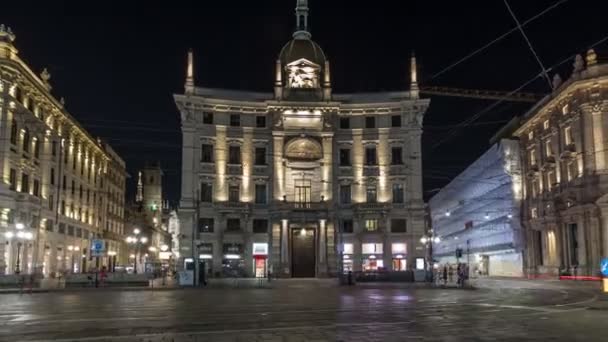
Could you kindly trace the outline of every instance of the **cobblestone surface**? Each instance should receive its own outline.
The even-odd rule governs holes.
[[[492,282],[488,288],[476,290],[430,289],[393,286],[342,288],[313,285],[282,286],[274,289],[213,289],[151,292],[116,291],[59,293],[44,293],[28,295],[0,295],[0,341],[58,341],[169,342],[312,341],[546,341],[605,341],[608,334],[608,305],[594,287],[510,282]]]

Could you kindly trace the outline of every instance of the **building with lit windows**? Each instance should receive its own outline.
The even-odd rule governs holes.
[[[523,225],[526,231],[527,250],[526,261],[528,274],[532,276],[563,273],[583,275],[598,275],[600,258],[608,254],[608,64],[598,62],[597,55],[593,50],[588,50],[585,60],[581,55],[575,58],[573,74],[563,83],[557,74],[553,82],[554,91],[538,103],[523,118],[523,122],[515,134],[521,141],[521,154],[523,162],[524,186]]]
[[[124,193],[125,171],[124,162],[109,146],[94,138],[67,112],[63,100],[58,100],[51,94],[50,75],[45,69],[39,76],[21,59],[14,44],[15,36],[10,30],[2,25],[0,29],[0,252],[0,274],[41,272],[45,274],[80,272],[94,266],[108,266],[123,253],[123,227],[121,221]],[[90,242],[93,237],[104,238],[106,242],[108,256],[92,260],[89,249]]]
[[[419,98],[415,57],[410,58],[410,91],[349,94],[333,94],[329,59],[319,45],[314,42],[308,29],[308,0],[298,0],[296,11],[296,31],[292,38],[281,50],[275,63],[274,94],[204,88],[195,85],[193,52],[188,53],[187,75],[184,93],[174,97],[181,116],[183,139],[182,189],[179,216],[181,234],[180,255],[188,261],[199,260],[211,276],[264,276],[269,271],[279,277],[320,277],[336,275],[340,270],[366,271],[414,269],[416,264],[424,265],[425,250],[419,241],[424,232],[425,213],[422,192],[421,146],[422,120],[430,101]]]
[[[449,264],[456,268],[457,262],[469,264],[471,274],[480,275],[521,277],[524,273],[524,253],[523,234],[520,222],[520,211],[522,195],[522,179],[519,152],[519,141],[512,139],[501,139],[435,195],[429,202],[434,236],[438,237],[439,241],[433,244],[433,259],[442,267]]]

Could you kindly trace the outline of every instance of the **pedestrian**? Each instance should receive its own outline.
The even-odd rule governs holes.
[[[453,268],[451,264],[448,264],[448,277],[449,283],[452,283],[453,281]]]
[[[460,263],[458,263],[457,268],[457,286],[459,287],[461,286],[462,278],[462,268]]]
[[[443,270],[443,277],[444,285],[447,285],[448,275],[448,266],[446,265],[444,265]]]

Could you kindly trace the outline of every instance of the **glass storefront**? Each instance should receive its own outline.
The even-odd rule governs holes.
[[[363,259],[362,266],[363,271],[366,272],[375,271],[379,271],[384,270],[384,266],[383,261],[381,258],[381,256],[377,257],[377,256],[372,255]]]
[[[265,278],[267,275],[267,269],[268,247],[268,243],[253,243],[252,253],[253,255],[253,273],[256,278]]]
[[[244,253],[243,245],[238,243],[227,243],[223,245],[223,250],[224,254],[222,262],[222,273],[224,277],[246,277],[247,273],[245,267],[245,263],[243,257],[243,251]]]
[[[395,271],[403,271],[407,270],[407,267],[406,260],[403,255],[398,255],[394,257],[393,256],[392,265],[392,270]]]
[[[346,255],[346,253],[343,257],[343,271],[346,272],[353,271],[353,263],[352,256],[350,255]]]

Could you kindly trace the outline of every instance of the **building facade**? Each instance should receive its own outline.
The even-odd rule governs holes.
[[[478,275],[503,276],[524,276],[524,246],[520,219],[520,211],[522,195],[522,182],[521,165],[519,157],[519,141],[510,139],[502,139],[494,145],[432,198],[429,202],[433,232],[441,240],[433,245],[433,258],[442,266],[447,264],[468,263],[471,271]]]
[[[541,101],[524,116],[522,126],[514,133],[521,141],[521,155],[523,160],[524,186],[523,224],[526,231],[527,249],[527,271],[531,276],[564,273],[583,275],[598,275],[600,256],[606,256],[608,252],[608,117],[608,64],[598,63],[595,51],[589,50],[584,58],[577,55],[572,76],[563,83],[557,74],[554,79],[554,91]]]
[[[124,162],[106,145],[91,137],[66,110],[63,100],[59,101],[51,94],[50,75],[45,69],[39,76],[20,58],[14,45],[15,35],[2,25],[0,29],[0,180],[0,274],[40,272],[49,275],[59,272],[80,272],[94,266],[109,266],[109,258],[92,259],[89,248],[91,239],[95,237],[103,238],[106,230],[122,234],[120,219],[116,217],[109,217],[108,206],[116,207],[111,212],[120,213],[120,197],[124,195]],[[108,241],[107,245],[117,250],[108,250],[109,254],[119,255],[121,237],[116,237],[115,243]],[[110,182],[113,186],[108,186],[108,172],[113,172]],[[113,194],[109,200],[108,192]]]
[[[212,89],[195,86],[193,54],[189,52],[185,93],[174,96],[182,118],[183,148],[182,185],[179,215],[180,227],[180,256],[202,260],[208,275],[216,276],[264,276],[269,271],[279,277],[319,277],[336,275],[339,270],[367,271],[412,269],[417,258],[424,258],[424,249],[418,241],[424,232],[424,205],[422,197],[421,150],[422,119],[430,101],[418,97],[415,57],[411,58],[410,91],[354,94],[333,94],[330,63],[320,46],[314,42],[308,29],[308,5],[306,0],[298,0],[296,11],[296,31],[276,59],[274,94]]]

